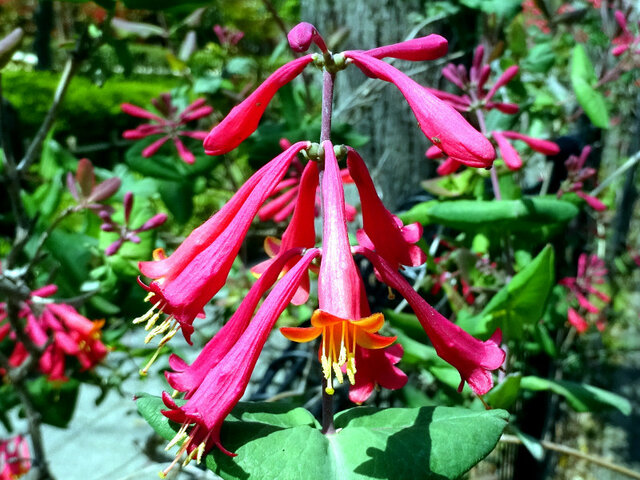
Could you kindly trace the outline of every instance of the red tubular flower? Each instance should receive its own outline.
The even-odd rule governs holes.
[[[558,198],[568,191],[576,193],[579,197],[583,198],[590,207],[597,211],[603,211],[607,209],[606,205],[595,197],[590,195],[583,191],[585,181],[595,176],[597,172],[595,169],[585,166],[586,161],[591,151],[591,146],[585,146],[582,150],[580,156],[571,155],[565,162],[567,170],[567,178],[560,187],[557,193]]]
[[[380,59],[388,57],[411,61],[424,61],[437,59],[445,55],[448,50],[448,41],[443,37],[436,34],[432,34],[427,36],[413,39],[398,43],[375,48],[363,52],[374,58]]]
[[[237,310],[214,337],[205,345],[202,351],[191,365],[187,365],[181,358],[174,354],[170,355],[169,362],[172,372],[165,372],[165,377],[172,388],[185,393],[185,399],[190,398],[199,387],[209,371],[221,361],[245,331],[258,304],[264,294],[275,282],[281,274],[284,267],[291,261],[296,265],[305,250],[297,248],[286,251],[274,259],[251,288]],[[303,271],[300,282],[309,277]]]
[[[364,230],[358,232],[358,240],[360,244],[373,249],[393,266],[397,269],[402,265],[413,266],[418,266],[426,261],[426,256],[422,249],[414,244],[422,237],[422,227],[418,222],[404,226],[401,220],[390,213],[384,206],[378,195],[365,163],[358,153],[349,146],[347,157],[347,165],[351,176],[354,180],[359,192],[362,210]]]
[[[502,131],[501,134],[508,139],[520,140],[527,144],[531,148],[536,151],[546,155],[557,155],[560,150],[559,146],[554,142],[536,138],[521,134],[521,133],[513,131]]]
[[[490,167],[495,157],[495,152],[490,142],[479,132],[472,127],[458,112],[411,79],[403,73],[386,63],[361,52],[348,51],[343,54],[352,60],[366,75],[392,83],[401,91],[415,115],[422,131],[434,144],[448,155],[469,166],[476,167]]]
[[[260,307],[252,320],[228,352],[209,369],[205,377],[195,391],[184,405],[178,406],[165,391],[163,400],[168,409],[161,412],[169,419],[183,425],[170,445],[182,442],[175,460],[165,473],[175,464],[184,451],[188,452],[187,462],[195,457],[199,462],[201,457],[215,446],[228,455],[235,455],[223,447],[220,438],[220,429],[225,418],[243,395],[259,355],[273,326],[292,298],[304,273],[320,252],[316,249],[312,249],[279,281]],[[190,431],[186,433],[192,424]]]
[[[360,404],[366,401],[370,396],[376,386],[380,386],[392,390],[400,389],[407,383],[408,379],[407,375],[395,366],[402,358],[404,352],[401,344],[395,344],[386,348],[373,350],[359,347],[356,347],[355,359],[357,368],[357,372],[355,376],[355,384],[350,387],[349,392],[349,398],[352,402]]]
[[[510,170],[519,170],[522,166],[522,161],[518,153],[514,147],[508,142],[501,132],[492,131],[492,136],[496,141],[500,150],[501,155],[505,163]]]
[[[318,297],[319,307],[313,314],[311,320],[312,327],[304,328],[297,327],[281,328],[283,335],[293,341],[300,342],[308,342],[323,334],[320,355],[324,375],[327,380],[326,392],[333,394],[332,370],[339,383],[343,382],[342,368],[345,367],[350,383],[354,385],[356,370],[355,353],[356,345],[366,348],[375,349],[386,347],[395,341],[396,337],[384,337],[375,333],[383,326],[384,320],[382,313],[371,315],[364,299],[364,285],[352,256],[348,238],[344,206],[344,194],[338,165],[331,142],[326,141],[322,144],[325,155],[325,168],[322,183],[323,213],[323,238],[322,257],[318,281]]]
[[[167,313],[170,317],[149,333],[148,340],[156,335],[170,330],[161,343],[168,341],[180,327],[188,342],[193,331],[193,320],[224,284],[232,264],[253,219],[263,203],[283,177],[294,157],[303,149],[308,147],[309,142],[298,142],[256,172],[221,210],[202,225],[193,231],[170,257],[166,258],[161,248],[154,254],[155,262],[141,262],[139,266],[142,274],[155,280],[146,288],[149,292],[148,300],[155,305],[145,316],[138,318],[134,322],[147,321],[147,329],[152,328],[161,313]]]
[[[271,75],[250,95],[242,102],[233,108],[225,118],[209,132],[203,143],[206,155],[221,155],[234,149],[257,129],[260,120],[268,104],[279,89],[299,75],[312,60],[313,55],[307,55],[290,62],[279,68]]]
[[[365,248],[359,247],[354,250],[364,255],[371,261],[385,283],[399,292],[407,301],[417,316],[423,328],[429,337],[438,355],[457,369],[461,375],[460,392],[466,380],[474,392],[479,395],[484,394],[490,390],[493,384],[493,380],[490,372],[500,367],[505,360],[505,353],[499,346],[501,339],[501,333],[498,329],[489,340],[483,342],[471,336],[457,325],[449,321],[426,302],[411,286],[402,275],[398,273],[381,257],[374,252]]]

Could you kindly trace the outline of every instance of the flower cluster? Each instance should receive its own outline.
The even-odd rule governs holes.
[[[407,378],[396,366],[403,352],[395,337],[382,335],[384,315],[371,312],[354,255],[363,255],[373,264],[377,278],[405,297],[440,356],[458,369],[461,377],[460,389],[466,381],[477,394],[484,394],[493,386],[491,371],[501,367],[506,353],[501,350],[499,330],[487,341],[479,341],[442,316],[415,291],[399,270],[426,262],[425,254],[416,244],[423,232],[419,224],[405,225],[382,205],[364,160],[349,146],[333,145],[326,131],[320,144],[303,141],[291,145],[255,173],[220,211],[191,233],[172,255],[167,257],[161,249],[155,252],[153,261],[140,263],[141,272],[152,280],[145,288],[153,308],[135,322],[146,322],[149,338],[162,333],[161,346],[180,330],[189,342],[195,318],[203,315],[203,308],[224,284],[247,231],[267,199],[279,191],[285,176],[301,151],[309,161],[301,168],[291,220],[280,239],[267,239],[266,248],[272,258],[252,269],[259,276],[235,313],[190,365],[174,354],[169,359],[171,371],[164,373],[171,387],[187,401],[180,406],[168,393],[163,394],[165,416],[183,426],[169,446],[180,445],[176,461],[186,451],[188,460],[200,458],[214,447],[232,456],[222,445],[220,434],[222,422],[243,395],[259,355],[278,317],[290,303],[303,304],[309,297],[309,270],[318,272],[318,308],[312,313],[310,327],[282,327],[281,333],[295,342],[308,342],[320,337],[319,356],[328,394],[332,394],[336,385],[349,381],[351,399],[359,404],[368,398],[376,385],[394,389],[405,385]],[[436,34],[367,51],[348,51],[332,55],[314,27],[304,22],[293,29],[288,38],[293,49],[302,52],[315,43],[323,54],[304,55],[278,69],[209,133],[204,142],[205,153],[218,156],[235,148],[255,130],[263,113],[278,89],[295,78],[311,63],[323,69],[326,81],[351,63],[369,76],[394,84],[407,100],[423,132],[447,154],[470,166],[489,167],[496,155],[491,143],[453,108],[380,58],[389,57],[418,61],[436,58],[446,53],[446,40]],[[360,197],[363,227],[356,235],[358,246],[350,245],[340,160],[344,159]],[[318,190],[321,201],[322,231],[321,245],[317,248],[314,215]],[[155,326],[162,313],[169,316]]]
[[[0,440],[0,480],[15,480],[25,474],[30,470],[31,466],[29,447],[28,443],[25,437],[18,435],[12,438],[4,440]]]
[[[38,361],[38,369],[52,381],[66,381],[66,361],[68,357],[75,357],[82,371],[93,369],[109,352],[100,339],[100,330],[105,320],[92,321],[81,315],[71,305],[43,300],[57,292],[57,285],[48,285],[31,292],[29,299],[25,301],[18,315],[25,323],[24,332],[35,346],[42,348],[43,352]],[[7,337],[14,342],[14,347],[9,359],[10,367],[18,367],[29,357],[29,352],[13,330],[7,319],[6,304],[0,304],[0,342]]]
[[[94,168],[91,162],[87,158],[79,159],[75,176],[69,171],[66,178],[67,187],[77,204],[76,210],[88,209],[99,215],[104,212],[111,213],[113,208],[101,203],[115,194],[121,186],[121,180],[116,177],[109,178],[98,184],[96,182]]]
[[[167,216],[164,212],[155,215],[146,221],[139,227],[132,229],[129,225],[131,213],[133,206],[134,196],[132,192],[127,192],[124,197],[123,203],[124,211],[124,224],[121,225],[115,222],[108,211],[103,211],[100,213],[103,223],[100,228],[104,231],[109,232],[114,232],[118,234],[118,238],[106,248],[105,253],[107,256],[114,255],[126,241],[136,243],[140,243],[139,233],[159,227],[167,220]]]
[[[230,46],[235,46],[244,36],[244,32],[233,29],[229,27],[217,24],[213,26],[213,30],[219,41],[221,45]]]
[[[181,111],[175,106],[169,93],[164,93],[157,98],[151,100],[158,113],[155,113],[132,104],[124,103],[121,106],[122,111],[132,116],[150,120],[150,123],[141,125],[132,130],[128,130],[123,133],[123,138],[137,140],[152,136],[161,135],[161,137],[153,142],[142,151],[143,157],[148,158],[152,156],[171,138],[180,157],[185,162],[191,164],[195,162],[195,155],[187,148],[179,137],[182,136],[202,140],[207,136],[207,131],[189,130],[183,128],[189,123],[210,115],[214,110],[209,106],[205,105],[205,99],[198,99]]]
[[[493,84],[489,89],[486,85],[491,73],[491,67],[485,60],[484,46],[480,45],[475,50],[471,67],[468,71],[464,65],[449,64],[443,68],[442,73],[445,78],[463,91],[462,96],[438,90],[430,90],[437,96],[460,112],[475,112],[482,131],[492,137],[500,151],[502,157],[509,170],[519,170],[522,166],[522,161],[518,153],[509,140],[519,140],[525,143],[534,150],[547,155],[554,155],[559,152],[559,148],[555,143],[527,136],[515,131],[497,131],[485,132],[483,112],[496,109],[506,114],[516,114],[519,109],[518,104],[495,101],[494,97],[498,90],[512,80],[518,73],[519,67],[515,65],[508,67]],[[448,155],[437,171],[441,175],[446,175],[457,171],[464,162],[443,150],[437,141],[426,153],[427,157],[433,159]]]
[[[565,192],[573,192],[584,200],[592,208],[597,211],[604,211],[607,207],[599,199],[583,191],[585,181],[595,176],[597,172],[593,167],[584,167],[591,151],[591,146],[585,146],[582,150],[580,156],[571,155],[565,162],[567,173],[567,177],[558,190],[557,195],[559,199]]]
[[[578,311],[571,306],[568,311],[568,321],[580,334],[588,330],[589,324],[585,318],[588,316],[596,318],[595,323],[598,330],[602,331],[605,325],[600,314],[602,309],[590,301],[589,297],[594,296],[607,305],[610,301],[610,297],[593,285],[604,285],[607,272],[604,261],[595,255],[589,255],[582,253],[578,260],[578,267],[576,277],[566,277],[560,280],[559,284],[567,288],[571,295],[577,302],[579,306]]]

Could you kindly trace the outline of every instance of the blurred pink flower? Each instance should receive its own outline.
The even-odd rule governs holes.
[[[122,111],[130,115],[141,118],[149,119],[150,123],[141,125],[132,130],[128,130],[123,133],[123,138],[137,140],[151,136],[161,135],[161,137],[145,148],[142,152],[143,157],[148,158],[152,156],[171,138],[180,157],[187,163],[194,163],[195,158],[192,152],[187,148],[179,137],[184,136],[202,141],[208,135],[206,131],[185,130],[184,128],[188,123],[207,116],[213,112],[212,108],[205,105],[205,99],[196,100],[179,113],[169,93],[163,93],[156,99],[152,99],[152,103],[160,115],[128,103],[123,103],[121,107]]]
[[[0,480],[15,480],[29,472],[31,465],[29,446],[27,439],[23,435],[18,435],[8,439],[0,440]]]
[[[560,187],[557,193],[559,199],[565,192],[574,192],[580,197],[584,199],[587,204],[596,211],[603,211],[608,208],[596,197],[590,195],[583,191],[585,181],[595,176],[598,172],[593,168],[589,167],[585,167],[585,163],[588,158],[591,151],[591,146],[585,146],[582,151],[579,157],[572,155],[564,162],[567,169],[567,178]]]

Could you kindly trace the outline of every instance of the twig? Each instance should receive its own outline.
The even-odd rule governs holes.
[[[639,161],[640,161],[640,151],[637,152],[622,165],[618,168],[612,173],[601,183],[588,194],[592,196],[597,196],[605,188],[611,184],[616,178],[629,169]]]
[[[631,470],[627,468],[613,463],[599,456],[582,452],[576,449],[552,442],[543,440],[539,440],[541,446],[547,450],[553,451],[564,454],[576,457],[587,461],[616,472],[627,476],[631,478],[640,480],[640,473]],[[524,444],[516,435],[503,434],[500,440],[500,442],[512,444]]]

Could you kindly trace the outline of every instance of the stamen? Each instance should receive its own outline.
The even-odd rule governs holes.
[[[184,423],[181,427],[180,429],[173,438],[167,445],[164,450],[167,451],[181,441],[187,436],[186,431],[187,427],[188,429],[189,423]]]
[[[166,469],[159,473],[160,478],[166,478],[167,475],[170,471],[178,462],[183,453],[185,452],[189,445],[190,441],[190,439],[186,439],[188,440],[185,440],[180,448],[177,453],[176,456],[172,462]]]
[[[148,293],[145,298],[144,301],[147,302],[153,297],[154,293],[155,292],[148,292]]]
[[[145,338],[145,344],[150,342],[154,337],[165,332],[172,326],[172,321],[175,319],[171,316],[166,319],[159,325],[152,329],[149,333]],[[155,319],[151,318],[153,319],[155,323]]]
[[[343,374],[342,375],[341,365],[334,361],[333,365],[333,369],[337,380],[341,385],[344,381]]]
[[[355,357],[351,354],[347,362],[347,366],[346,370],[349,381],[351,385],[355,385],[355,372],[356,374]]]
[[[153,304],[151,308],[143,315],[134,319],[131,323],[136,324],[141,323],[148,320],[154,313],[155,309],[159,307],[159,303],[155,303],[157,304]]]
[[[391,287],[388,287],[388,298],[389,300],[393,300],[395,299],[395,295],[392,290]]]
[[[345,343],[345,327],[348,328],[348,325],[345,325],[346,322],[341,322],[341,337],[340,350],[337,363],[341,366],[346,362],[347,357],[347,353]]]

